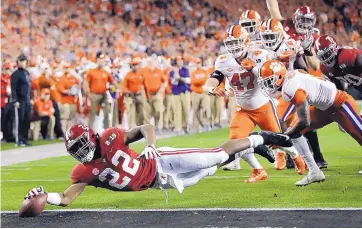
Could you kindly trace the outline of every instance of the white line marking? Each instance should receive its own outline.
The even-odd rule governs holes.
[[[52,182],[71,181],[68,179],[25,179],[14,179],[4,180],[3,178],[2,182]],[[213,179],[217,180],[220,179],[232,179],[245,178],[249,178],[249,176],[213,176],[209,177],[205,177],[205,179]],[[361,174],[357,174],[355,175],[350,174],[348,175],[324,175],[327,177],[362,177]],[[294,176],[270,176],[270,178],[294,178]],[[295,176],[295,178],[298,178],[298,176]]]
[[[270,211],[362,211],[362,208],[183,208],[177,208],[173,209],[65,209],[47,210],[43,212],[175,212],[180,211],[178,212],[195,211],[228,211],[247,212]],[[18,211],[1,211],[1,213],[18,213]]]
[[[26,168],[22,167],[16,168],[7,168],[3,167],[2,166],[1,171],[14,171],[25,170],[29,170],[32,168]]]

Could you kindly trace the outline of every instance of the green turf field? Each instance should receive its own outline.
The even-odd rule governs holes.
[[[326,181],[320,184],[315,184],[305,187],[295,187],[294,183],[301,178],[294,170],[275,171],[265,159],[261,159],[261,163],[265,166],[270,176],[269,180],[255,184],[245,184],[244,180],[250,173],[250,168],[242,161],[243,170],[230,172],[218,171],[215,176],[204,179],[194,186],[186,189],[182,195],[178,194],[175,190],[169,190],[169,203],[165,204],[165,195],[159,190],[149,190],[141,192],[129,193],[116,192],[88,187],[84,192],[69,208],[185,208],[198,207],[203,208],[220,207],[251,208],[278,208],[301,207],[362,207],[362,176],[357,174],[362,168],[362,149],[351,137],[338,131],[337,126],[333,124],[319,131],[321,147],[329,166],[325,171]],[[43,184],[46,191],[51,192],[62,191],[70,185],[69,174],[75,162],[71,157],[67,156],[9,166],[2,167],[1,196],[2,200],[1,204],[2,210],[14,210],[18,209],[26,192],[32,188]],[[162,140],[158,140],[158,146],[187,147],[214,147],[228,139],[228,128],[211,132]],[[142,149],[143,143],[132,145],[139,153]],[[47,206],[47,209],[54,209],[57,207]]]
[[[61,140],[55,139],[53,140],[44,140],[30,141],[30,142],[32,145],[33,146],[45,145],[50,144],[63,142],[65,140]],[[8,143],[1,143],[1,151],[12,149],[14,149],[18,148],[13,141]]]

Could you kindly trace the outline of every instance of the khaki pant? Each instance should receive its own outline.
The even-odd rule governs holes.
[[[172,107],[172,95],[170,94],[166,94],[164,99],[164,103],[165,109],[163,117],[164,117],[164,126],[165,128],[169,128],[174,127],[173,110],[171,109]]]
[[[126,111],[128,116],[129,128],[135,127],[137,125],[142,125],[144,122],[144,112],[145,102],[146,104],[144,93],[140,93],[138,94],[132,95],[128,97],[125,97],[124,99],[126,106]]]
[[[145,111],[145,122],[148,123],[151,116],[154,116],[155,120],[155,125],[159,131],[163,129],[163,108],[164,110],[163,103],[164,96],[160,93],[157,93],[153,95],[150,95],[149,104],[149,108],[144,109]]]
[[[103,110],[104,118],[104,125],[103,127],[104,129],[109,128],[109,119],[110,107],[109,105],[107,93],[101,94],[90,93],[90,97],[89,97],[91,105],[91,108],[89,122],[89,127],[92,128],[93,128],[95,117],[97,113],[98,109],[98,105],[101,105],[103,102],[104,104]]]
[[[224,98],[222,97],[214,96],[210,96],[211,108],[211,125],[221,125],[221,117],[223,101]]]
[[[193,113],[193,123],[195,128],[201,128],[210,124],[211,113],[210,106],[209,96],[207,94],[203,93],[192,92],[191,94],[191,98]]]
[[[175,131],[181,131],[183,127],[184,130],[188,130],[188,116],[190,109],[190,94],[191,93],[187,92],[186,93],[182,93],[178,95],[172,95],[172,107],[174,115]]]
[[[49,117],[48,127],[47,134],[49,137],[53,137],[54,135],[55,117],[54,115]],[[41,128],[41,121],[43,120],[37,120],[39,121],[34,121],[33,138],[34,141],[38,140]]]
[[[77,112],[77,108],[76,104],[66,104],[58,103],[59,110],[60,114],[60,119],[63,120],[72,120],[75,116]]]
[[[113,106],[112,121],[112,127],[117,127],[119,124],[119,116],[118,101],[119,100],[115,99],[113,101]]]

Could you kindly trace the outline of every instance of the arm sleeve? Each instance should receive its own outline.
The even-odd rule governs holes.
[[[221,71],[217,70],[215,70],[210,76],[210,78],[214,78],[218,80],[219,82],[219,86],[220,84],[220,83],[224,81],[225,76],[224,75]]]
[[[18,74],[15,74],[18,72],[14,72],[11,76],[11,97],[13,102],[17,102],[18,101],[17,90],[17,86],[19,79]]]

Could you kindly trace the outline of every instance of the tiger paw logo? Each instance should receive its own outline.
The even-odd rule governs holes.
[[[281,64],[278,62],[273,62],[275,61],[271,62],[270,67],[270,68],[273,72],[277,72],[281,70],[282,68]]]

